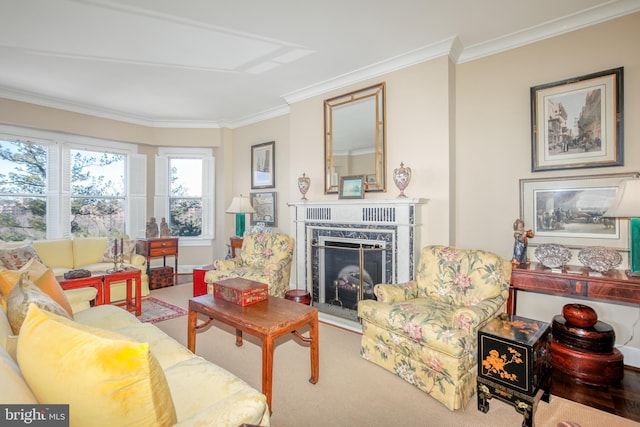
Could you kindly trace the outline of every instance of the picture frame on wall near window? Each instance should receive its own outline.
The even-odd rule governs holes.
[[[263,192],[261,193],[250,193],[250,201],[252,206],[256,212],[251,215],[251,224],[254,225],[261,223],[268,227],[277,227],[276,192]]]
[[[275,188],[275,141],[271,141],[264,143],[258,144],[251,146],[251,188],[256,189]]]
[[[578,77],[531,87],[532,171],[560,170],[624,165],[623,156],[623,66]]]
[[[339,194],[339,199],[362,199],[364,196],[364,175],[358,175],[356,176],[346,176],[340,177]]]

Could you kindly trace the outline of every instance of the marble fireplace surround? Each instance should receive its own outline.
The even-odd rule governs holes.
[[[384,275],[388,283],[400,283],[411,280],[415,277],[416,258],[419,245],[416,229],[420,227],[418,209],[427,203],[426,199],[397,198],[399,199],[344,199],[324,201],[307,201],[289,202],[288,205],[295,208],[294,220],[296,245],[294,262],[296,268],[292,275],[298,288],[313,292],[313,280],[318,278],[319,261],[315,247],[321,246],[323,241],[335,239],[342,241],[351,239],[355,242],[371,241],[372,244],[383,244],[386,249],[384,257],[386,268]],[[321,312],[319,316],[321,320],[352,330],[361,331],[360,323]]]

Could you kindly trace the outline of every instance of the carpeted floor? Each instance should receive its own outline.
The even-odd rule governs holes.
[[[473,427],[513,427],[522,425],[522,417],[512,406],[495,399],[491,399],[489,412],[484,414],[477,410],[475,396],[464,411],[451,412],[438,402],[398,377],[359,357],[360,334],[320,323],[320,374],[318,384],[309,384],[310,363],[308,346],[302,345],[290,335],[277,340],[274,355],[273,382],[272,427],[360,426]],[[235,374],[257,389],[261,389],[261,349],[259,340],[246,333],[243,347],[235,347],[235,330],[215,321],[212,326],[197,333],[196,353]],[[535,427],[556,427],[561,420],[577,423],[582,427],[624,427],[639,426],[635,422],[588,407],[553,395],[550,403],[540,402],[534,417]],[[152,291],[151,296],[186,309],[192,290],[191,283]],[[187,318],[183,316],[160,322],[156,325],[186,346]]]

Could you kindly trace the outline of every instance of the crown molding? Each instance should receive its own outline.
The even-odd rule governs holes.
[[[214,121],[178,120],[169,121],[155,120],[126,113],[119,112],[94,106],[70,102],[47,96],[0,86],[0,97],[12,100],[81,114],[138,125],[149,127],[164,128],[218,128],[222,127],[219,123]]]

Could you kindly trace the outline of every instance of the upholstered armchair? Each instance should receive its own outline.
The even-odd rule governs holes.
[[[206,272],[204,280],[207,284],[207,293],[213,293],[213,283],[224,279],[240,277],[267,284],[269,295],[280,297],[284,297],[286,291],[290,289],[289,282],[294,245],[294,239],[284,234],[272,233],[245,234],[240,255],[230,259],[214,261],[213,265],[214,269]]]
[[[362,357],[394,373],[438,400],[451,410],[463,409],[475,393],[477,374],[477,330],[491,319],[505,311],[511,272],[511,263],[490,252],[441,246],[427,246],[422,250],[415,280],[400,284],[378,284],[373,289],[378,300],[364,300],[359,303],[358,312],[363,328],[360,353]]]

